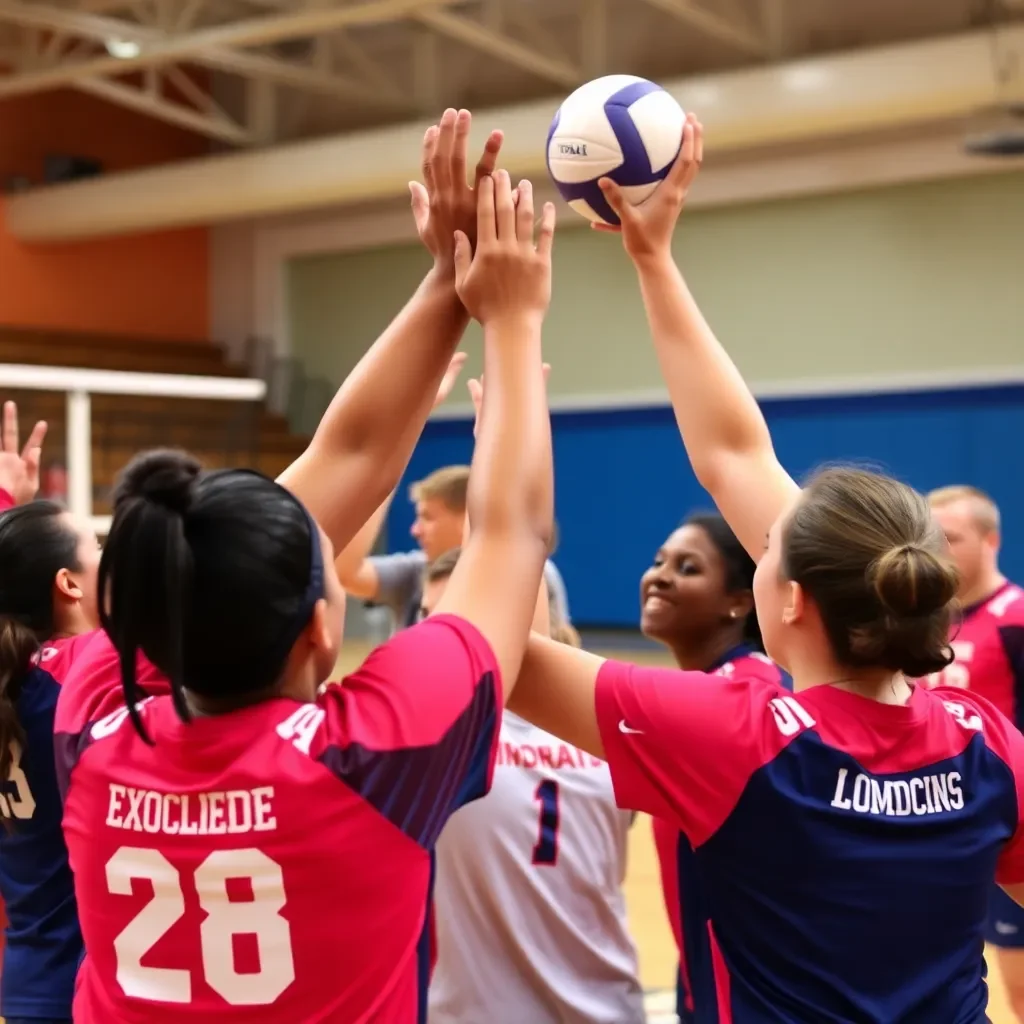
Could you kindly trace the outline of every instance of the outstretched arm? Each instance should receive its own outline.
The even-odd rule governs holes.
[[[777,460],[765,419],[740,373],[707,324],[674,261],[670,248],[674,227],[701,164],[703,152],[703,126],[691,114],[686,123],[681,153],[665,181],[642,206],[628,205],[617,185],[602,178],[601,187],[622,222],[623,242],[636,267],[656,352],[693,471],[755,561],[763,554],[768,528],[799,494],[798,487]]]
[[[470,534],[436,612],[451,613],[470,621],[486,637],[500,668],[506,696],[516,680],[533,616],[553,527],[553,474],[550,424],[541,361],[541,326],[550,300],[551,253],[555,214],[553,205],[546,203],[535,247],[532,186],[521,182],[517,207],[507,173],[500,170],[480,184],[478,243],[471,263],[468,238],[459,237],[459,292],[468,309],[483,324],[488,395],[481,416],[472,465],[467,503]]]
[[[411,300],[364,356],[336,394],[307,450],[278,479],[304,501],[338,550],[344,549],[398,483],[420,434],[444,374],[469,318],[454,289],[454,231],[460,230],[475,239],[476,209],[475,190],[467,185],[467,148],[470,119],[469,111],[446,110],[439,126],[429,128],[424,140],[423,172],[426,187],[412,183],[413,208],[420,236],[434,258],[434,265]],[[497,131],[490,136],[477,169],[477,179],[493,170],[502,139]]]
[[[335,566],[340,581],[345,590],[353,596],[373,601],[378,597],[381,581],[373,560],[369,557],[375,541],[385,521],[388,509],[394,496],[393,491],[375,511],[345,548],[336,555]],[[466,353],[456,352],[450,361],[433,402],[433,408],[437,408],[447,399],[466,360]]]

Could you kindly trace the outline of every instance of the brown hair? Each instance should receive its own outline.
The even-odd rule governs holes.
[[[428,564],[424,572],[424,581],[428,583],[440,581],[448,578],[452,575],[461,553],[461,548],[455,548],[446,552]]]
[[[959,580],[942,532],[932,518],[927,500],[911,488],[891,478],[864,470],[838,468],[822,471],[812,479],[786,525],[783,538],[783,570],[787,578],[800,584],[816,605],[838,662],[852,668],[882,667],[917,678],[942,669],[954,659],[948,640],[951,614]]]
[[[415,502],[433,499],[439,500],[451,511],[461,513],[466,510],[468,484],[470,470],[469,466],[455,465],[440,468],[421,480],[412,484],[409,491],[410,499]]]
[[[969,485],[950,485],[930,491],[927,498],[931,507],[936,508],[951,504],[958,501],[970,501],[973,522],[982,534],[1000,530],[1000,512],[997,504],[987,493],[980,489]]]

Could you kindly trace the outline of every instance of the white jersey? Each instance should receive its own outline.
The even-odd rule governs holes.
[[[636,951],[628,930],[623,891],[631,813],[617,809],[607,764],[505,711],[492,790],[488,796],[455,812],[438,840],[434,897],[438,958],[430,987],[428,1020],[433,1024],[635,1024],[645,1020]]]

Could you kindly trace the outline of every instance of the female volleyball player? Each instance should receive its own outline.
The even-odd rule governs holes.
[[[662,186],[641,207],[629,207],[612,181],[602,186],[621,219],[624,245],[635,263],[659,359],[693,468],[750,554],[759,561],[753,588],[766,651],[793,674],[795,694],[762,679],[710,680],[704,673],[649,669],[611,661],[532,636],[509,709],[609,762],[619,804],[675,821],[694,847],[721,956],[715,976],[716,1005],[698,1008],[700,1021],[910,1024],[983,1023],[987,999],[982,952],[989,888],[994,873],[1017,901],[1024,900],[1024,835],[1019,818],[1024,790],[1024,738],[987,700],[959,690],[917,688],[906,681],[943,668],[953,657],[946,641],[958,578],[924,497],[890,478],[850,468],[819,473],[801,492],[779,463],[759,407],[698,311],[671,257],[673,227],[701,160],[701,128],[690,118],[679,158]]]
[[[75,1021],[238,1020],[248,1022],[406,1022],[425,1012],[425,937],[434,843],[450,813],[488,790],[504,693],[515,681],[532,618],[553,522],[551,443],[540,361],[540,327],[549,299],[554,208],[546,206],[535,248],[532,190],[523,182],[516,209],[507,172],[481,180],[476,254],[461,231],[456,251],[458,291],[464,305],[485,327],[485,361],[495,400],[482,419],[468,503],[475,532],[434,616],[379,647],[343,685],[316,692],[334,665],[340,644],[344,597],[333,568],[333,542],[292,492],[252,472],[204,472],[185,454],[151,453],[135,460],[122,477],[99,573],[104,625],[117,648],[127,705],[101,720],[83,720],[63,744],[69,781],[64,821],[86,951],[75,994]],[[140,700],[134,665],[140,649],[170,679],[172,695]],[[61,705],[89,698],[75,674],[66,682]]]
[[[118,661],[105,635],[89,634],[97,623],[96,586],[99,547],[91,530],[54,505],[35,502],[0,518],[0,682],[0,751],[8,752],[3,808],[11,826],[0,838],[0,892],[9,900],[8,944],[0,1010],[8,1019],[70,1019],[73,981],[81,950],[66,853],[59,830],[60,800],[54,773],[53,708],[59,685],[73,662],[91,669],[98,679]],[[415,440],[416,416],[421,424],[433,392],[469,319],[455,292],[451,233],[456,227],[472,232],[476,222],[475,194],[465,183],[469,113],[449,111],[424,139],[423,169],[426,186],[411,185],[416,228],[436,262],[411,302],[372,348],[332,404],[311,445],[284,477],[290,487],[320,515],[327,531],[344,542],[353,522],[352,505],[368,497],[360,492],[382,485],[393,487]],[[12,500],[27,501],[38,486],[39,448],[46,427],[38,425],[20,458],[16,452],[17,414],[11,405],[5,408],[0,476]],[[74,711],[88,716],[120,703],[120,686],[89,689],[92,704],[80,702]],[[476,170],[478,178],[493,169],[502,137],[492,132]],[[140,678],[149,692],[167,692],[167,681],[140,659]],[[411,421],[395,416],[391,401],[414,413]]]
[[[608,765],[507,712],[502,721],[493,790],[485,799],[459,810],[447,824],[438,844],[435,902],[437,963],[430,985],[429,1020],[434,1024],[486,1021],[498,1024],[640,1024],[645,1019],[635,946],[629,933],[623,889],[631,814],[616,807]],[[424,579],[423,611],[429,615],[439,604],[461,555],[456,549],[431,564]],[[571,637],[563,621],[552,618],[551,636]]]
[[[693,514],[666,538],[640,582],[641,631],[669,649],[679,668],[709,673],[726,680],[739,677],[790,686],[784,674],[765,656],[753,603],[754,563],[723,518],[716,514]],[[694,1002],[714,1003],[714,993],[693,988],[695,983],[712,976],[711,966],[718,952],[707,927],[709,912],[692,845],[671,819],[655,818],[652,825],[667,913],[680,956],[677,980],[677,1014],[684,1023],[694,1020]]]

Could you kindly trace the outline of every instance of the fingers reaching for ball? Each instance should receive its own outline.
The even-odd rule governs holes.
[[[688,114],[683,126],[680,150],[664,181],[639,206],[629,202],[620,186],[609,178],[601,178],[598,183],[606,200],[620,221],[618,226],[600,223],[591,225],[597,230],[622,234],[624,246],[634,261],[668,254],[675,225],[698,173],[703,159],[703,126],[694,114]]]
[[[546,202],[538,225],[535,220],[533,186],[524,179],[515,190],[507,171],[500,169],[479,183],[477,209],[477,238],[475,253],[466,234],[458,233],[456,248],[456,289],[467,310],[485,325],[503,317],[521,318],[544,314],[550,301],[551,283],[551,256],[555,223],[554,205]]]

